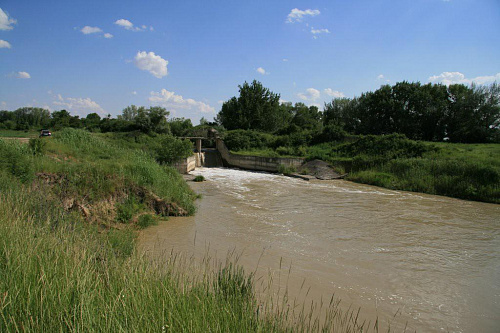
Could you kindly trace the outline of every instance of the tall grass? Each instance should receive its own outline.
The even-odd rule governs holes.
[[[255,313],[255,303],[252,293],[247,291],[249,281],[242,278],[243,272],[230,267],[224,268],[218,276],[207,275],[199,279],[189,279],[175,269],[172,262],[162,265],[149,263],[136,256],[124,261],[113,255],[108,245],[102,242],[98,234],[89,230],[78,232],[70,231],[66,228],[51,228],[51,221],[34,221],[33,217],[25,216],[23,207],[31,198],[7,194],[2,196],[0,210],[5,213],[0,218],[0,332],[31,331],[219,331],[247,331],[266,330],[266,321],[260,320]],[[64,216],[64,225],[71,225],[72,216]],[[27,219],[18,217],[24,215]]]
[[[219,272],[208,272],[194,276],[187,275],[175,259],[166,263],[156,263],[142,259],[134,250],[134,233],[129,229],[101,233],[95,225],[89,225],[78,211],[64,209],[59,194],[96,198],[109,194],[114,186],[132,186],[143,185],[162,193],[169,193],[156,187],[162,185],[175,186],[179,176],[158,165],[142,153],[110,148],[104,141],[94,139],[85,133],[65,130],[49,144],[49,156],[32,155],[26,147],[15,143],[1,144],[0,187],[0,281],[0,332],[29,331],[267,331],[268,321],[258,316],[250,277],[234,266],[223,267]],[[34,179],[35,171],[61,175],[50,190]],[[30,179],[24,177],[25,172],[20,172],[19,166],[26,166]]]
[[[442,195],[463,199],[496,203],[500,203],[500,167],[495,166],[495,160],[486,161],[479,159],[469,159],[458,157],[451,158],[432,154],[421,158],[397,159],[363,170],[352,173],[349,177],[350,180],[395,189]]]
[[[49,142],[47,149],[50,155],[36,160],[36,169],[54,173],[61,173],[69,176],[71,180],[67,185],[69,190],[94,201],[102,199],[110,193],[124,191],[133,186],[143,187],[167,201],[175,202],[192,214],[195,210],[193,202],[195,195],[175,169],[165,166],[159,165],[148,153],[141,150],[120,147],[90,133],[85,131],[68,128],[54,134],[53,140]],[[50,153],[57,156],[56,160]]]
[[[319,331],[358,332],[376,330],[375,326],[361,322],[356,311],[341,311],[338,302],[332,298],[331,304],[287,307],[285,298],[275,304],[263,303],[255,297],[254,278],[231,260],[222,263],[207,259],[207,265],[193,266],[192,262],[172,253],[166,262],[147,260],[133,251],[129,257],[115,251],[112,243],[121,239],[106,238],[95,228],[84,223],[79,215],[57,209],[43,212],[46,199],[25,187],[0,192],[0,262],[0,332],[32,331],[53,332],[59,331],[206,332],[266,332]],[[321,306],[326,314],[322,318],[314,313]]]
[[[318,158],[328,161],[336,168],[350,173],[348,179],[354,181],[392,189],[413,191],[478,201],[500,203],[500,144],[479,144],[421,143],[412,141],[399,136],[364,137],[355,142],[341,145],[330,145],[326,144],[310,147],[308,159]]]

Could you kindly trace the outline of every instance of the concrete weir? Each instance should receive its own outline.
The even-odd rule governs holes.
[[[173,165],[181,174],[186,174],[198,167],[230,167],[248,170],[257,171],[278,172],[280,165],[297,168],[303,164],[305,160],[298,158],[276,158],[253,156],[234,155],[230,152],[221,138],[215,137],[216,144],[216,148],[208,149],[202,149],[201,143],[204,138],[200,137],[191,137],[187,139],[192,139],[196,140],[196,148],[193,155]]]

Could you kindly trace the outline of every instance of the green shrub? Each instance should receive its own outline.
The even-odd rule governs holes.
[[[162,136],[158,141],[158,145],[155,150],[156,156],[156,160],[160,163],[169,165],[189,156],[193,155],[193,147],[192,143],[188,140],[183,140],[176,138],[172,136]]]
[[[158,223],[155,217],[151,214],[143,214],[138,217],[137,226],[141,229],[143,229],[152,225],[157,225]]]
[[[31,138],[28,145],[34,155],[41,155],[45,154],[47,143],[47,141],[45,139],[41,138]]]
[[[16,142],[7,142],[3,140],[0,140],[0,169],[14,176],[25,183],[33,180],[35,172],[32,160],[29,155],[31,155],[26,146]]]
[[[205,177],[201,175],[196,176],[193,180],[195,182],[201,182],[205,181]]]
[[[318,136],[317,140],[321,142],[334,142],[343,140],[347,135],[347,133],[341,126],[337,125],[328,125],[323,128],[322,133]]]
[[[387,159],[396,158],[400,158],[421,157],[424,153],[437,150],[436,147],[407,139],[403,134],[392,134],[378,136],[370,135],[362,137],[353,143],[348,143],[340,146],[335,150],[342,155],[348,157],[361,156],[359,155],[370,156],[374,156],[383,157]]]
[[[144,207],[136,198],[135,196],[131,195],[121,204],[117,204],[117,220],[122,223],[126,223],[130,222],[134,215],[141,211]]]
[[[259,132],[251,130],[234,130],[225,132],[224,141],[229,150],[237,151],[242,150],[259,149],[273,147],[276,139],[273,135]]]
[[[296,168],[292,166],[288,166],[281,164],[280,164],[278,168],[278,173],[285,174],[291,174],[296,172]]]
[[[303,131],[292,133],[290,135],[290,141],[292,146],[296,147],[301,146],[305,146],[309,145],[312,141],[315,135],[315,133],[316,132],[312,131],[305,130]]]
[[[290,147],[285,147],[279,146],[281,147],[276,148],[276,153],[277,153],[281,156],[288,156],[293,155],[294,151],[294,148]]]

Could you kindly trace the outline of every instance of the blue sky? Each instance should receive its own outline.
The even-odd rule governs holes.
[[[500,0],[465,0],[253,1],[119,1],[1,0],[0,9],[0,109],[12,110],[24,106],[38,106],[56,110],[65,109],[82,117],[91,112],[116,116],[128,105],[165,106],[172,116],[191,118],[196,125],[201,117],[211,120],[221,108],[222,101],[238,95],[238,85],[256,79],[281,96],[281,100],[321,106],[335,97],[354,97],[387,83],[393,84],[401,80],[427,82],[488,84],[500,80]]]

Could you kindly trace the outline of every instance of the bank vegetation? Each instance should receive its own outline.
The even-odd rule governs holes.
[[[342,312],[335,300],[323,308],[323,320],[304,304],[289,309],[284,300],[274,298],[270,301],[257,299],[252,275],[230,260],[223,262],[207,258],[204,264],[196,264],[174,253],[160,261],[144,257],[134,249],[137,230],[166,219],[171,215],[193,215],[195,195],[176,171],[164,164],[159,156],[162,150],[140,148],[143,139],[99,136],[85,131],[69,128],[56,132],[52,138],[32,138],[29,143],[0,139],[0,332],[114,331],[169,332],[185,331],[196,332],[267,332],[337,330],[364,331],[375,328],[374,324],[362,323],[354,311]],[[161,143],[173,139],[167,136],[158,138]]]

